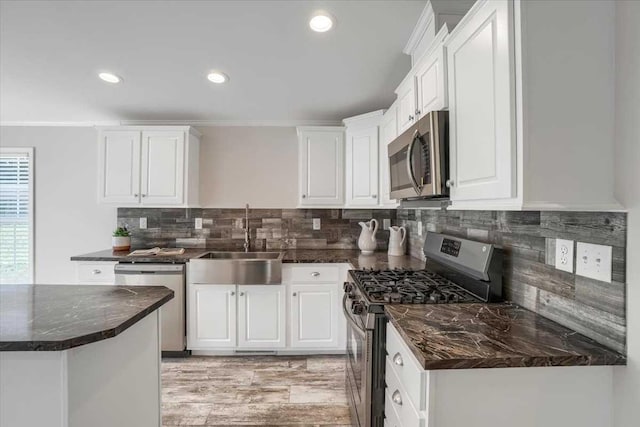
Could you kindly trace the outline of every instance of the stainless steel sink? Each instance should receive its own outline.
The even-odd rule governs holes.
[[[233,252],[211,251],[189,261],[187,269],[187,279],[189,283],[198,284],[242,284],[261,285],[280,284],[282,275],[282,260],[285,252]]]
[[[234,260],[267,260],[282,259],[283,253],[281,252],[208,252],[201,255],[195,259],[204,259],[227,260],[231,259]]]

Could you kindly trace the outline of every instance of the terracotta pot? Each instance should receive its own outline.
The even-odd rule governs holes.
[[[116,236],[112,237],[112,249],[115,251],[126,251],[130,250],[131,246],[131,238],[130,236],[124,237],[114,237]]]

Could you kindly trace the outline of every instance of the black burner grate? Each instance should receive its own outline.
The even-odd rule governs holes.
[[[428,304],[446,303],[479,302],[481,300],[466,290],[447,279],[427,270],[352,270],[352,276],[372,303]]]

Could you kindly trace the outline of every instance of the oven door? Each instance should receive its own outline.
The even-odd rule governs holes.
[[[347,340],[346,383],[353,425],[359,427],[368,427],[372,426],[371,399],[371,348],[373,331],[366,329],[360,317],[350,313],[349,300],[346,293],[343,299],[343,312],[347,322]]]

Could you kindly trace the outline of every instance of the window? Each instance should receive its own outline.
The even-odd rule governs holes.
[[[0,284],[16,283],[20,284],[33,283],[33,148],[9,148],[1,147],[0,152]]]

